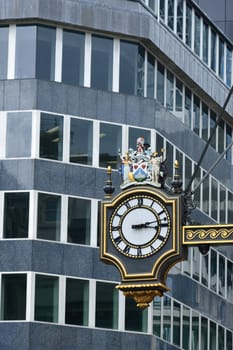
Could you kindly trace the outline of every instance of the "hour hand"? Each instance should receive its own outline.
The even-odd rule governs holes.
[[[141,223],[143,224],[136,224],[131,226],[132,229],[136,229],[145,228],[146,227],[145,223]]]

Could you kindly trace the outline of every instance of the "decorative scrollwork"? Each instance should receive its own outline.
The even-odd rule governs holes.
[[[197,238],[201,240],[205,240],[208,238],[214,240],[215,240],[218,238],[224,239],[228,239],[233,233],[233,229],[223,228],[217,229],[219,228],[213,229],[215,228],[211,228],[209,229],[202,229],[192,230],[190,229],[186,231],[186,239],[191,241]]]

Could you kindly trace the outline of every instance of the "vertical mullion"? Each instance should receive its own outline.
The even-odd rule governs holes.
[[[84,63],[84,87],[90,87],[91,85],[91,35],[90,33],[86,33],[85,38],[85,46]]]
[[[16,25],[14,24],[9,26],[9,33],[8,52],[8,62],[7,75],[7,79],[14,79],[15,75],[15,61],[16,43]]]
[[[100,125],[99,121],[95,120],[93,120],[93,165],[94,167],[98,167],[99,163],[99,141]]]
[[[95,327],[95,323],[96,305],[96,280],[91,279],[89,282],[89,318],[88,316],[89,322],[89,327],[93,328]]]
[[[26,321],[28,322],[32,322],[34,319],[34,313],[35,295],[35,273],[33,272],[28,272],[27,275],[27,280],[26,299]]]
[[[125,299],[124,294],[118,291],[119,302],[118,307],[118,316],[119,314],[118,321],[118,330],[120,331],[124,331],[125,327]]]
[[[98,218],[98,200],[96,199],[92,199],[91,202],[91,222],[90,233],[91,231],[90,240],[90,245],[93,247],[97,247],[97,236]]]
[[[64,276],[59,276],[59,285],[58,302],[58,323],[61,324],[65,324],[65,315],[66,297],[66,277]]]
[[[68,223],[68,196],[64,195],[62,195],[61,198],[61,226],[60,241],[64,243],[68,242],[67,241],[67,237]]]
[[[113,44],[113,72],[112,87],[112,91],[115,92],[119,92],[119,81],[120,63],[120,40],[115,38],[114,37]]]
[[[144,97],[147,97],[147,89],[148,73],[148,52],[149,51],[145,50],[144,66]]]
[[[38,195],[37,191],[33,191],[35,190],[31,191],[30,190],[29,199],[29,215],[28,234],[28,238],[31,239],[36,239],[37,225],[37,201]]]
[[[63,117],[64,122],[63,133],[63,161],[65,162],[69,162],[70,160],[70,128],[71,118],[65,115]]]
[[[61,82],[62,80],[62,55],[63,37],[63,32],[62,28],[57,27],[56,30],[56,39],[55,58],[55,81],[57,82]]]

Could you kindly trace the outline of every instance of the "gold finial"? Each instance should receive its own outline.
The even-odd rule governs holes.
[[[179,169],[179,164],[178,160],[175,160],[174,163],[174,167],[175,169]]]
[[[109,199],[112,198],[112,195],[115,189],[112,185],[112,176],[111,178],[112,173],[112,169],[110,165],[107,168],[107,177],[106,184],[104,188],[105,196],[105,198]]]

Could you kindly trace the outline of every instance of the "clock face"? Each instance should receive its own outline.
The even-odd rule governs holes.
[[[169,213],[165,206],[159,201],[152,196],[139,194],[138,195],[134,195],[128,198],[118,205],[111,215],[110,222],[110,237],[115,247],[123,254],[129,257],[136,258],[144,258],[154,254],[160,249],[161,249],[168,239],[171,227],[171,222]]]

